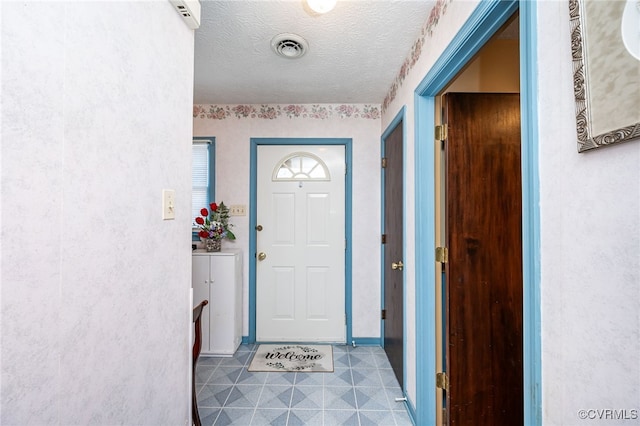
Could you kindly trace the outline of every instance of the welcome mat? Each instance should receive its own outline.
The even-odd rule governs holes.
[[[258,348],[249,366],[248,371],[253,372],[333,372],[333,353],[331,345],[271,344],[262,344]]]

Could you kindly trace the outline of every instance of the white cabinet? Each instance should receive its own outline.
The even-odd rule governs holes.
[[[202,355],[232,356],[242,341],[242,253],[238,250],[224,250],[220,252],[207,252],[203,250],[195,250],[192,257],[192,281],[194,306],[206,298],[210,303],[203,309],[201,322],[202,326]]]

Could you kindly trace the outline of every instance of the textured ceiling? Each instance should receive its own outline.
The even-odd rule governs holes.
[[[196,31],[195,48],[195,85],[194,102],[198,104],[215,103],[219,104],[314,103],[382,103],[395,77],[421,31],[435,2],[428,0],[339,0],[334,10],[324,15],[317,15],[310,11],[303,0],[201,0],[202,8],[201,27]],[[309,43],[309,51],[299,59],[288,59],[277,56],[271,49],[271,39],[279,33],[293,33],[303,37]]]

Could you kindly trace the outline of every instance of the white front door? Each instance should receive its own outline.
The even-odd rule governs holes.
[[[257,169],[256,298],[256,341],[305,342],[317,341],[345,343],[346,339],[345,296],[345,150],[343,145],[259,145],[257,149]]]

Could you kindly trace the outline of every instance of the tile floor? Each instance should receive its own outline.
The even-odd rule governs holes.
[[[334,373],[249,373],[247,369],[257,345],[242,345],[232,358],[210,357],[200,357],[196,371],[196,389],[202,425],[331,425],[412,425],[404,403],[395,401],[402,393],[383,349],[379,347],[333,346]]]

